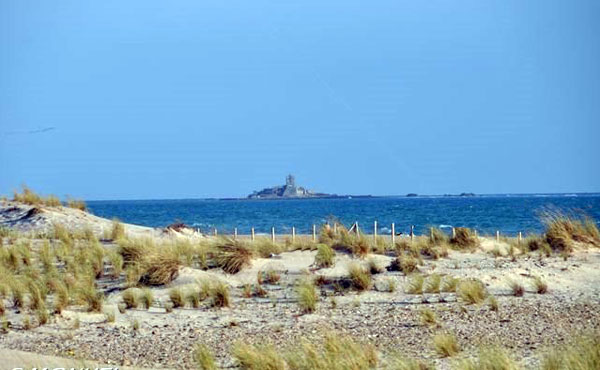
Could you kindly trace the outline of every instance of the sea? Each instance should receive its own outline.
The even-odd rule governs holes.
[[[383,235],[391,233],[391,223],[395,223],[396,232],[408,233],[413,225],[416,234],[426,233],[429,227],[434,226],[450,232],[452,227],[467,227],[476,229],[480,234],[495,234],[498,230],[503,235],[538,233],[543,230],[541,214],[549,210],[589,217],[600,222],[600,193],[581,194],[510,194],[463,196],[421,196],[411,197],[401,196],[358,198],[259,200],[182,199],[178,200],[128,200],[88,201],[88,206],[93,214],[110,219],[116,218],[127,223],[153,227],[163,227],[180,222],[206,233],[212,233],[216,227],[220,234],[232,234],[235,227],[239,234],[249,234],[252,227],[259,233],[270,233],[273,226],[278,234],[289,234],[294,226],[298,234],[311,234],[312,226],[336,221],[347,226],[357,222],[363,231],[372,234],[375,220],[378,225],[378,233]]]

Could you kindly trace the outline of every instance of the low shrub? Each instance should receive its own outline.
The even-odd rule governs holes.
[[[367,290],[371,288],[372,282],[370,271],[366,269],[355,263],[351,263],[348,268],[348,276],[350,280],[352,285],[356,290],[361,291]]]
[[[313,283],[308,279],[303,279],[298,285],[296,289],[297,296],[299,305],[303,313],[311,313],[315,311],[318,300],[317,292]]]
[[[325,244],[318,244],[317,249],[317,253],[315,256],[315,260],[314,262],[317,267],[321,268],[325,268],[333,266],[335,257],[335,252],[329,245]]]

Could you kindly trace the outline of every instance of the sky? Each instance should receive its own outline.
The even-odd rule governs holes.
[[[404,194],[600,192],[600,2],[595,0],[409,1],[221,1],[50,1],[0,0],[0,194],[10,194],[24,183],[41,193],[88,199],[137,199],[239,197],[268,186],[282,184],[288,172],[296,175],[297,183],[317,191],[341,194],[400,195]]]

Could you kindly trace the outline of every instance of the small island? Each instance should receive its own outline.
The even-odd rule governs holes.
[[[335,194],[318,193],[301,186],[296,185],[294,176],[290,174],[291,175],[286,176],[286,184],[263,189],[259,191],[255,191],[246,197],[249,199],[270,199],[293,198],[318,198],[335,197]]]

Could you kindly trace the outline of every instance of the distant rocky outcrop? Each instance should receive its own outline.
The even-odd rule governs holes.
[[[323,197],[333,196],[331,194],[317,193],[295,184],[295,177],[291,175],[286,176],[286,181],[285,185],[276,186],[256,191],[249,195],[248,196],[249,199],[266,199],[289,198],[300,198]]]

